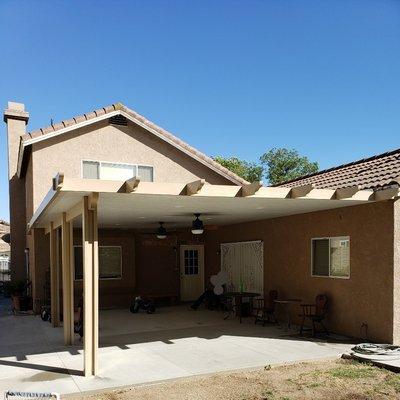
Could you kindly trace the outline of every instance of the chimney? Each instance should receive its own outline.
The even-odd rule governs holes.
[[[21,103],[12,102],[8,102],[8,108],[4,110],[4,121],[7,125],[8,153],[8,157],[9,177],[10,181],[17,171],[18,156],[20,140],[20,137],[26,133],[26,126],[28,122],[29,118],[29,113],[25,111],[25,106]]]

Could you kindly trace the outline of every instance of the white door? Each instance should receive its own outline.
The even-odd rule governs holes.
[[[180,266],[181,280],[180,289],[180,297],[182,301],[192,301],[198,298],[204,291],[204,245],[180,245]]]
[[[239,290],[242,286],[244,291],[263,294],[264,272],[263,241],[252,241],[250,242],[243,242],[227,243],[221,244],[221,270],[227,272],[229,279],[229,284],[233,286],[232,290]]]

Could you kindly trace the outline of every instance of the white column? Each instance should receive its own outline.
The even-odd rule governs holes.
[[[97,355],[98,353],[98,238],[97,215],[97,193],[89,197],[85,196],[83,204],[82,225],[83,270],[84,302],[84,372],[85,376],[97,375],[98,365]]]
[[[50,237],[50,272],[51,294],[51,322],[53,327],[59,327],[59,282],[58,255],[58,251],[57,247],[58,245],[57,234],[57,230],[55,230],[53,222],[51,222],[49,235]]]
[[[63,310],[64,344],[69,345],[74,344],[74,306],[73,283],[73,276],[72,259],[71,255],[73,254],[73,228],[72,221],[67,223],[66,217],[66,213],[63,213],[62,220],[62,264]]]

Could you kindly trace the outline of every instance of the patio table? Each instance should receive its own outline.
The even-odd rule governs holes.
[[[248,298],[252,299],[253,298],[258,297],[261,295],[259,293],[251,292],[241,292],[237,291],[239,292],[227,292],[222,294],[222,297],[230,297],[235,300],[234,301],[233,310],[235,311],[235,315],[239,317],[239,321],[241,324],[242,320],[242,310],[243,298]],[[224,318],[224,319],[228,319],[229,314]],[[252,308],[252,302],[250,302],[251,306]]]
[[[292,299],[278,299],[274,300],[275,303],[284,305],[286,314],[286,318],[287,330],[290,330],[291,328],[291,318],[290,307],[295,304],[298,304],[302,302],[302,299],[298,299],[294,298]]]

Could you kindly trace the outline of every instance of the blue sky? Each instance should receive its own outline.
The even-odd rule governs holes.
[[[399,139],[400,109],[400,2],[393,0],[284,0],[120,1],[24,1],[2,0],[0,4],[0,104],[4,109],[8,100],[23,102],[30,113],[29,130],[48,125],[51,117],[55,122],[117,101],[121,101],[209,155],[237,156],[253,162],[270,147],[290,147],[318,162],[324,168],[400,147]],[[0,135],[0,218],[8,218],[7,168],[5,124]]]

